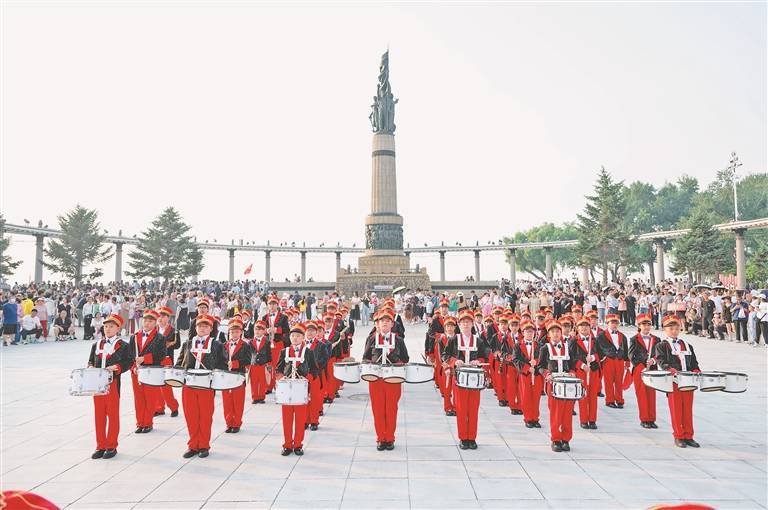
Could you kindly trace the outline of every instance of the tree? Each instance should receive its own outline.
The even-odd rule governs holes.
[[[58,217],[59,224],[62,234],[60,238],[52,238],[44,252],[49,262],[42,262],[45,267],[68,278],[73,279],[76,285],[80,284],[83,279],[97,278],[103,274],[100,268],[95,268],[89,273],[84,272],[86,265],[102,263],[112,256],[112,246],[103,247],[106,241],[106,236],[101,233],[97,212],[83,207],[78,204],[75,208],[64,215]]]
[[[0,214],[0,281],[5,276],[10,275],[21,263],[21,261],[14,261],[10,256],[4,255],[10,244],[10,239],[5,237],[3,233],[3,227],[5,223],[5,220],[2,214]]]
[[[201,251],[193,241],[193,237],[188,234],[190,226],[184,223],[179,213],[172,207],[167,207],[153,222],[146,232],[143,232],[136,249],[129,254],[131,270],[128,275],[137,278],[162,278],[167,281],[174,279],[182,279],[199,274],[204,266],[202,262],[203,255]]]
[[[625,224],[626,202],[626,188],[622,182],[614,182],[610,174],[602,167],[594,188],[594,195],[586,196],[587,203],[582,214],[578,214],[577,230],[579,243],[575,250],[580,264],[589,268],[596,266],[601,268],[603,285],[607,285],[609,264],[613,264],[613,272],[616,276],[620,264],[626,264],[631,240]]]
[[[712,228],[714,215],[705,209],[699,207],[694,210],[684,226],[691,230],[678,240],[674,242],[673,249],[674,262],[671,267],[674,273],[687,273],[691,281],[695,275],[699,281],[704,276],[713,277],[719,273],[732,269],[734,262],[734,249],[724,238],[723,234]]]
[[[755,286],[762,287],[768,287],[768,241],[759,245],[753,256],[749,260],[746,266],[746,273],[747,281]]]
[[[507,237],[503,240],[507,244],[565,240],[573,239],[577,237],[576,226],[572,223],[564,223],[561,227],[551,223],[545,223],[525,231],[516,233],[512,238]],[[516,251],[516,267],[520,270],[531,274],[537,278],[545,279],[545,254],[543,249],[522,249]],[[553,264],[560,269],[574,265],[574,259],[573,250],[560,248],[552,251]]]

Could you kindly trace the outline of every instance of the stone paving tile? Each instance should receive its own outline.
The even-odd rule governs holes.
[[[766,508],[766,434],[767,394],[764,352],[731,343],[691,338],[705,368],[744,371],[750,373],[750,391],[739,395],[696,393],[694,406],[696,435],[702,449],[678,449],[673,446],[665,396],[657,398],[658,431],[639,428],[633,389],[625,393],[625,410],[598,409],[598,431],[585,431],[575,426],[571,453],[555,454],[549,449],[547,400],[541,401],[541,429],[524,429],[521,418],[498,406],[491,390],[482,392],[477,450],[458,450],[455,418],[444,416],[440,397],[432,385],[405,385],[401,403],[395,451],[377,452],[366,384],[346,385],[339,400],[327,407],[318,432],[307,431],[304,457],[279,456],[282,440],[280,409],[271,398],[266,406],[247,403],[241,434],[225,434],[220,396],[216,397],[211,456],[206,459],[181,459],[187,441],[184,418],[156,417],[154,432],[146,436],[133,433],[134,412],[131,384],[124,376],[119,455],[110,461],[90,461],[93,444],[92,399],[68,397],[66,385],[71,368],[81,365],[90,345],[89,341],[2,349],[2,374],[14,387],[2,386],[2,488],[28,489],[49,496],[64,508],[464,508],[647,508],[660,502],[680,503],[689,498],[720,508]],[[408,347],[417,354],[423,342],[424,326],[408,326]],[[32,352],[44,369],[30,385],[23,360]],[[363,341],[355,342],[353,355],[358,355]],[[643,479],[642,490],[634,481]]]

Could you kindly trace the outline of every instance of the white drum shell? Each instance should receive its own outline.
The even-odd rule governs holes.
[[[400,384],[406,381],[406,365],[382,365],[382,378],[385,382],[395,384]]]
[[[140,366],[137,370],[137,377],[140,384],[151,386],[165,386],[165,367],[159,366]]]
[[[677,372],[675,376],[675,382],[677,383],[679,391],[693,391],[699,389],[699,374],[692,372]]]
[[[188,369],[185,374],[185,386],[200,389],[211,389],[211,371],[199,369]]]
[[[93,367],[76,369],[71,372],[71,381],[69,393],[73,396],[84,396],[105,395],[109,393],[110,385],[113,379],[113,371],[106,369]]]
[[[671,393],[673,390],[674,377],[669,371],[659,370],[644,370],[641,375],[641,379],[645,385],[659,391],[666,393]]]
[[[304,405],[308,403],[309,397],[308,380],[304,378],[289,378],[285,377],[276,381],[275,391],[276,403],[284,405]]]
[[[361,379],[370,382],[376,381],[382,377],[382,365],[378,364],[368,363],[362,363],[360,366]]]
[[[416,363],[409,363],[406,367],[406,382],[408,383],[415,384],[428,382],[434,379],[434,367],[428,364]]]
[[[725,376],[725,388],[721,391],[728,393],[739,393],[747,391],[748,381],[748,375],[743,373],[727,372],[722,372]]]
[[[580,379],[573,377],[554,377],[552,383],[552,396],[557,399],[564,400],[579,400],[585,396],[584,388]]]
[[[334,377],[337,379],[346,383],[360,383],[361,371],[360,364],[356,362],[339,362],[334,364]]]
[[[185,376],[186,370],[182,368],[174,367],[165,367],[165,384],[174,387],[180,387],[184,385],[185,381]]]
[[[481,390],[485,388],[485,373],[483,369],[479,368],[460,367],[455,370],[455,375],[456,385],[460,388],[474,390]]]
[[[699,387],[700,391],[705,392],[722,391],[726,385],[726,375],[718,372],[701,372],[699,379]]]
[[[245,376],[238,372],[214,369],[211,375],[211,388],[215,390],[227,390],[234,389],[245,384]]]

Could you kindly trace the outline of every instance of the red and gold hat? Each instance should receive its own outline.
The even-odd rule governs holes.
[[[571,312],[574,313],[582,313],[583,311],[582,307],[579,305],[573,305],[571,308]]]
[[[597,319],[598,317],[598,312],[594,310],[591,310],[586,313],[586,316],[591,319],[593,318]]]
[[[333,301],[329,301],[326,305],[326,310],[332,309],[336,310],[338,307],[338,305]]]
[[[148,308],[144,310],[143,314],[143,318],[147,319],[147,318],[151,319],[156,320],[159,318],[159,314],[156,310]]]
[[[199,314],[195,319],[195,323],[198,324],[202,323],[206,323],[211,326],[213,326],[215,322],[216,322],[214,317],[208,314]]]
[[[158,308],[157,312],[160,314],[165,315],[171,317],[175,314],[174,313],[170,307],[164,306],[162,306]]]
[[[444,298],[440,300],[439,305],[440,306],[444,306],[448,307],[449,305],[449,300]]]
[[[680,326],[680,320],[674,315],[666,315],[662,320],[662,327],[666,327],[677,324],[676,325]]]
[[[267,324],[265,321],[259,320],[254,323],[254,328],[258,329],[261,328],[261,329],[265,329],[267,328]]]
[[[269,304],[274,303],[279,304],[279,299],[276,295],[272,294],[267,299],[267,303]]]
[[[483,317],[483,322],[494,322],[495,320],[495,318],[491,315],[487,315]]]
[[[243,310],[241,313],[243,317],[251,318],[252,317],[252,313],[248,310]]]
[[[466,310],[459,314],[458,321],[460,322],[464,320],[469,320],[473,322],[474,322],[472,313],[467,310]]]
[[[473,313],[474,318],[475,317],[483,317],[483,315],[482,311],[478,310]]]
[[[565,314],[560,317],[559,321],[563,324],[567,323],[572,326],[574,322],[574,321],[573,317],[569,314]]]
[[[636,320],[638,324],[647,323],[652,323],[653,321],[651,316],[652,315],[643,313],[644,314],[638,314],[636,318]]]
[[[508,315],[509,323],[519,323],[521,322],[521,318],[518,314],[514,313]]]
[[[590,326],[590,322],[588,318],[585,316],[583,316],[576,320],[575,325],[577,326],[581,325],[585,325]]]
[[[381,320],[385,318],[387,318],[391,320],[394,320],[394,315],[390,308],[385,308],[380,311],[376,319],[377,320]]]
[[[207,298],[201,298],[197,303],[196,307],[205,306],[209,308],[210,308],[210,300]]]
[[[534,323],[527,319],[525,319],[521,322],[520,326],[521,330],[530,329],[536,329]]]
[[[443,319],[444,325],[450,323],[454,325],[455,327],[458,323],[458,321],[456,317],[452,316],[448,316]]]
[[[497,306],[493,308],[492,313],[495,314],[499,313],[499,314],[504,312],[504,308],[500,306]]]
[[[228,325],[228,329],[243,329],[244,326],[242,320],[238,318],[234,318],[229,320]]]
[[[541,310],[536,311],[535,314],[536,319],[543,318],[547,317],[546,316],[546,312],[545,311],[540,309]]]
[[[620,319],[618,315],[616,314],[607,314],[605,318],[606,323],[611,322],[620,322]]]
[[[125,322],[123,318],[118,314],[111,313],[113,314],[109,314],[104,320],[103,323],[105,324],[109,322],[115,323],[118,327],[118,328],[122,328]]]
[[[317,331],[318,327],[316,323],[312,321],[307,321],[303,324],[305,325],[305,330],[313,329]]]
[[[306,328],[303,324],[299,323],[295,323],[292,327],[291,326],[290,333],[301,333],[303,336],[306,332]]]
[[[562,332],[562,325],[559,321],[555,320],[550,320],[546,325],[546,329],[548,332],[552,329],[560,329]]]

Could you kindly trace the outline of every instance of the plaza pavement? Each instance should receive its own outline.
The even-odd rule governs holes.
[[[68,396],[69,372],[85,364],[91,343],[82,341],[2,348],[2,450],[0,468],[2,488],[32,490],[67,508],[463,508],[645,508],[658,503],[703,502],[718,508],[766,508],[766,349],[691,337],[703,368],[748,372],[750,387],[745,394],[695,394],[695,436],[702,448],[674,448],[665,396],[658,398],[658,430],[640,429],[633,390],[628,391],[624,410],[600,407],[597,431],[580,430],[576,416],[571,453],[552,453],[549,448],[546,400],[542,399],[542,429],[525,429],[521,418],[498,406],[490,390],[483,391],[477,451],[458,449],[454,419],[443,415],[441,402],[432,384],[405,385],[401,402],[395,451],[377,452],[366,384],[346,385],[340,399],[326,409],[318,432],[307,431],[304,457],[280,457],[282,434],[279,406],[270,401],[265,406],[247,403],[242,432],[225,435],[220,399],[217,395],[211,455],[208,459],[182,459],[187,439],[184,418],[157,417],[153,433],[136,436],[130,378],[123,375],[119,455],[111,460],[90,460],[94,445],[92,398]],[[414,359],[423,348],[424,325],[407,326],[407,343]],[[359,326],[352,354],[360,355],[365,328]]]

